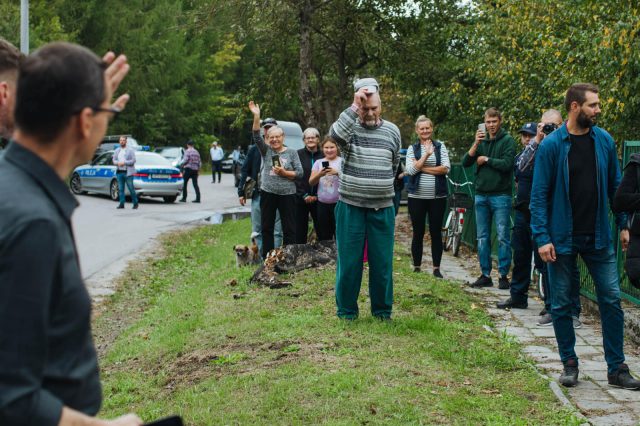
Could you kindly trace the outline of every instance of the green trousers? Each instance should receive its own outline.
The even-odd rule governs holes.
[[[335,291],[338,317],[348,319],[357,318],[359,313],[357,301],[361,285],[363,270],[363,257],[365,238],[368,242],[369,282],[369,289],[371,305],[371,311],[374,316],[384,318],[391,316],[393,299],[393,255],[395,216],[393,206],[379,209],[365,208],[355,206],[339,201],[335,208],[336,230],[336,239],[338,254]]]

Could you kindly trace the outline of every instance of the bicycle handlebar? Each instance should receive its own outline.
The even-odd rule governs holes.
[[[469,185],[473,185],[473,182],[468,181],[461,184],[461,183],[454,182],[454,181],[450,179],[448,175],[447,176],[446,175],[447,179],[454,187],[463,187]]]

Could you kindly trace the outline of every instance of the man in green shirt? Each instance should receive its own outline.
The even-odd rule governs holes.
[[[481,267],[482,274],[472,285],[472,287],[491,287],[493,283],[490,275],[492,267],[491,252],[491,226],[492,218],[495,223],[499,244],[498,254],[499,284],[499,289],[509,289],[510,285],[507,275],[509,271],[511,262],[510,229],[510,217],[512,201],[512,188],[515,151],[515,140],[501,127],[502,119],[500,111],[495,108],[490,108],[485,111],[484,123],[480,125],[473,144],[469,150],[464,156],[462,162],[464,167],[469,167],[476,163],[475,182],[476,195],[475,200],[475,208],[479,262]]]

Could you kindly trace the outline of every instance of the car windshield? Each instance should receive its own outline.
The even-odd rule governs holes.
[[[157,166],[172,167],[170,163],[167,159],[160,155],[151,153],[143,154],[138,153],[136,156],[136,166]]]
[[[171,147],[169,148],[157,148],[156,151],[158,153],[164,157],[172,158],[176,158],[180,156],[181,154],[181,148]]]

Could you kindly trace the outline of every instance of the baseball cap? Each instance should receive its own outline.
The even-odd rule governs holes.
[[[265,118],[261,123],[261,127],[270,127],[275,126],[278,124],[276,120],[273,118],[272,118],[268,117],[270,118]]]
[[[518,132],[519,133],[527,133],[527,134],[535,136],[537,133],[537,123],[535,122],[528,122],[523,125]]]
[[[379,84],[375,78],[363,78],[355,81],[354,84],[354,92],[355,92],[362,88],[366,88],[369,93],[376,93],[379,89]]]

